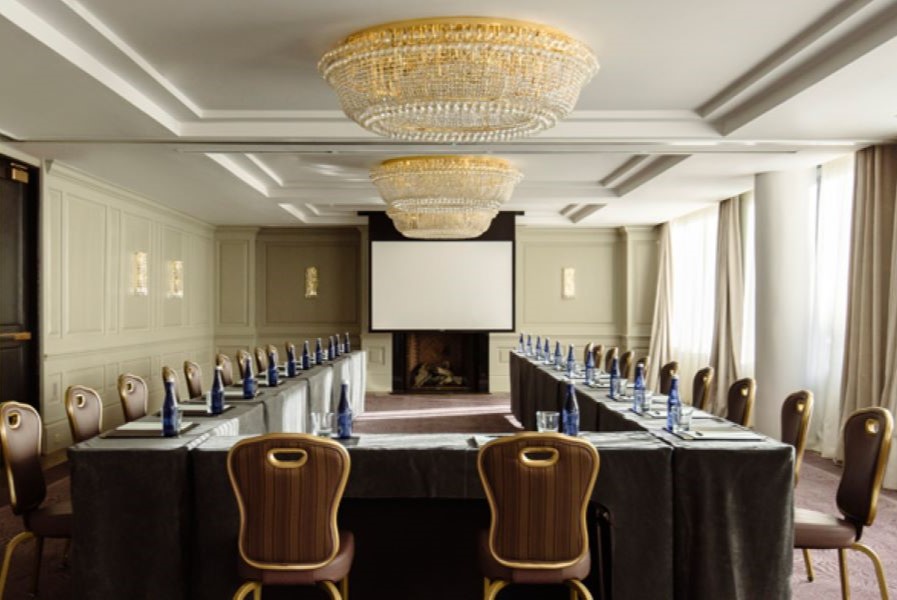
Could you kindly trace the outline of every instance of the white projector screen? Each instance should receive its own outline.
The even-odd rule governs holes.
[[[371,329],[382,331],[409,330],[474,330],[513,331],[513,245],[512,241],[434,242],[401,242],[373,241],[371,247]]]

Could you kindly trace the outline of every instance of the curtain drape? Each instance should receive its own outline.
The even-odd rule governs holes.
[[[856,160],[846,335],[843,367],[841,424],[855,410],[869,406],[884,406],[894,414],[897,410],[897,294],[897,213],[897,145],[869,147],[857,153]],[[885,487],[897,489],[897,451],[893,445],[885,481]]]
[[[717,239],[714,323],[709,365],[716,370],[710,393],[711,411],[716,414],[724,414],[726,404],[726,396],[729,386],[740,377],[744,295],[744,269],[740,197],[733,197],[720,203],[719,208]]]
[[[808,389],[812,390],[815,396],[814,415],[811,421],[807,447],[821,452],[824,457],[836,456],[840,434],[842,368],[844,357],[845,334],[850,246],[852,197],[854,182],[854,155],[850,154],[825,164],[819,169],[816,205],[813,281],[811,293],[810,325],[807,352],[807,369]]]
[[[718,210],[716,205],[670,221],[670,232],[672,275],[672,308],[671,341],[672,359],[679,363],[680,388],[683,399],[690,402],[692,397],[692,379],[697,370],[709,363],[713,330]]]
[[[672,272],[670,230],[669,222],[659,226],[659,234],[658,238],[659,250],[657,285],[649,350],[649,367],[646,383],[649,389],[658,389],[659,370],[661,366],[671,360],[671,351],[670,330],[672,319]]]

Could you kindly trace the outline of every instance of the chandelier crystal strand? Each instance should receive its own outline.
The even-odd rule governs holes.
[[[486,231],[502,204],[508,200],[515,186],[522,178],[522,174],[506,160],[485,156],[413,156],[385,161],[371,170],[371,178],[388,207],[387,214],[401,233],[407,237],[423,239],[467,239],[477,237]]]
[[[390,138],[418,142],[498,142],[531,135],[555,125],[573,109],[581,89],[598,71],[597,59],[586,45],[557,30],[534,23],[491,18],[457,17],[406,21],[387,24],[356,32],[321,58],[318,67],[326,81],[336,90],[345,113],[365,128]]]

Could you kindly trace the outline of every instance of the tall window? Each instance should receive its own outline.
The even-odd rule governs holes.
[[[685,398],[691,398],[691,376],[709,362],[712,339],[715,301],[715,276],[717,244],[718,209],[716,205],[670,222],[672,277],[672,303],[671,348],[673,358],[679,362],[680,388]]]
[[[838,445],[840,410],[840,393],[847,309],[847,292],[849,269],[854,171],[854,155],[849,155],[821,166],[818,171],[817,182],[813,282],[811,297],[810,333],[807,357],[807,373],[808,387],[814,392],[815,404],[808,446],[828,456],[834,456]]]

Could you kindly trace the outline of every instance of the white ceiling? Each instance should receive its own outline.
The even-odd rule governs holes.
[[[897,138],[897,0],[648,0],[612,1],[456,0],[433,4],[402,1],[189,0],[0,0],[0,56],[6,57],[0,104],[0,129],[10,147],[36,157],[62,161],[213,224],[322,225],[360,222],[354,211],[383,207],[367,177],[368,168],[386,158],[417,153],[490,153],[510,159],[526,175],[506,208],[526,211],[522,222],[537,225],[615,226],[658,223],[749,189],[753,173],[818,164],[868,144]],[[523,19],[553,25],[588,43],[597,54],[602,69],[583,92],[575,112],[558,126],[531,139],[490,146],[404,145],[373,136],[342,115],[336,97],[315,70],[320,55],[354,30],[386,21],[419,17],[470,14]]]

